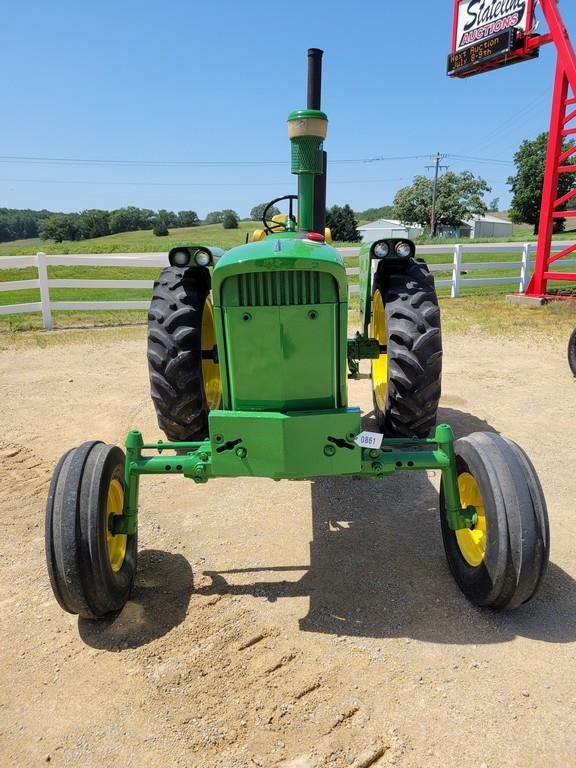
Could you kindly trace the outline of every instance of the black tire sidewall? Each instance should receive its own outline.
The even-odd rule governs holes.
[[[441,326],[438,301],[433,278],[427,266],[418,260],[410,259],[405,262],[382,262],[378,265],[373,281],[372,297],[379,290],[384,306],[388,355],[388,371],[384,409],[378,403],[374,386],[372,386],[374,413],[379,430],[389,437],[428,437],[435,424],[441,389],[442,351]],[[397,333],[406,339],[406,317],[399,319],[406,311],[403,307],[406,298],[406,309],[414,315],[409,332],[411,345],[407,347],[398,341]],[[432,351],[428,345],[419,346],[424,334],[431,331],[435,333]],[[429,391],[431,387],[435,390],[431,396],[422,397],[423,392]],[[405,282],[405,289],[398,293],[398,282]],[[407,368],[405,359],[408,354],[412,363]],[[396,412],[399,408],[404,412],[402,418]],[[399,390],[398,373],[403,381]],[[401,368],[399,372],[395,366],[395,360]],[[437,311],[431,314],[430,309]]]
[[[569,366],[574,377],[576,377],[576,330],[575,328],[570,337],[567,351],[567,355]]]
[[[116,572],[112,569],[108,554],[106,522],[106,513],[108,492],[111,480],[118,480],[124,490],[124,469],[125,457],[123,451],[116,446],[100,445],[93,451],[88,460],[81,488],[80,515],[81,538],[82,544],[81,561],[82,573],[86,594],[95,614],[99,616],[120,610],[129,598],[136,572],[137,558],[137,532],[128,536],[125,559],[120,569]]]
[[[440,503],[442,536],[446,555],[449,567],[460,589],[471,601],[478,605],[492,605],[502,592],[508,575],[509,553],[508,529],[504,509],[504,502],[494,468],[484,456],[480,456],[476,449],[464,439],[456,442],[457,452],[456,462],[458,475],[467,472],[474,477],[479,487],[483,502],[486,519],[486,551],[483,561],[477,566],[472,566],[464,559],[457,541],[456,533],[448,527],[445,512],[444,492],[442,486]]]
[[[202,318],[211,287],[211,275],[206,267],[186,267],[182,268],[170,266],[163,270],[156,281],[148,315],[148,365],[152,398],[160,427],[171,441],[202,440],[208,435],[208,415],[209,411],[203,375],[202,354]],[[183,337],[181,331],[187,331]]]

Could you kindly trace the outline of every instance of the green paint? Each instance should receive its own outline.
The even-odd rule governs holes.
[[[310,231],[313,229],[314,215],[314,175],[308,174],[300,175],[298,208],[299,212],[299,228],[304,231]],[[321,150],[318,156],[322,157]]]
[[[223,390],[223,410],[310,410],[340,408],[347,406],[346,345],[348,304],[345,268],[340,254],[329,245],[305,240],[293,233],[283,233],[228,251],[219,261],[212,276],[216,336]]]
[[[323,112],[319,110],[311,109],[304,109],[291,112],[288,117],[288,121],[306,119],[318,119],[328,121],[327,115]]]
[[[309,241],[298,237],[298,233],[281,232],[267,237],[263,240],[247,244],[228,250],[218,262],[213,272],[212,282],[215,306],[221,306],[221,293],[222,283],[232,275],[281,271],[306,270],[325,272],[332,275],[338,284],[338,301],[347,303],[347,281],[343,260],[338,251],[328,244]]]
[[[209,416],[210,439],[199,442],[166,443],[162,441],[145,445],[139,432],[131,431],[126,440],[127,453],[125,474],[126,506],[124,515],[118,517],[119,522],[137,514],[140,475],[165,474],[180,474],[199,483],[217,477],[234,477],[253,476],[277,479],[308,479],[313,477],[345,475],[381,479],[399,472],[418,470],[436,470],[442,473],[445,494],[447,518],[452,529],[469,527],[474,521],[474,509],[461,510],[458,488],[453,434],[449,425],[438,425],[433,439],[384,439],[380,449],[359,448],[353,441],[361,430],[360,411],[356,407],[329,410],[282,413],[268,412],[212,411]],[[120,523],[116,532],[127,532],[128,528]]]
[[[366,338],[369,334],[369,329],[371,318],[372,273],[372,262],[371,243],[362,243],[359,255],[359,296],[360,312],[362,320],[363,334]]]
[[[454,435],[450,426],[445,424],[437,425],[435,437],[438,441],[439,448],[448,456],[448,463],[442,472],[442,476],[447,522],[451,530],[469,528],[477,522],[477,515],[474,507],[462,508],[461,504],[457,478],[456,459],[454,449]]]
[[[226,359],[231,408],[235,411],[253,410],[258,411],[335,408],[338,404],[337,373],[336,361],[338,338],[337,316],[338,304],[309,305],[251,308],[249,313],[244,308],[234,307],[224,309],[224,322],[227,354]]]
[[[347,340],[347,354],[349,374],[349,378],[358,378],[359,374],[359,361],[363,359],[378,359],[382,353],[386,351],[385,348],[380,346],[378,339],[368,338],[357,332],[353,338]]]
[[[221,409],[209,412],[209,438],[199,442],[145,444],[139,431],[131,431],[126,439],[125,512],[113,518],[114,532],[132,533],[136,530],[140,476],[158,474],[180,474],[202,484],[215,477],[265,477],[280,480],[343,475],[381,479],[400,471],[437,470],[442,473],[449,524],[454,529],[472,524],[474,510],[461,510],[452,432],[447,425],[438,426],[434,439],[383,440],[380,450],[361,448],[354,441],[362,429],[360,409],[347,407],[347,367],[356,374],[360,359],[376,359],[382,351],[377,340],[369,338],[373,250],[371,243],[362,245],[360,252],[360,301],[364,331],[347,341],[348,289],[343,259],[333,247],[302,236],[314,226],[314,177],[322,171],[322,152],[326,115],[318,110],[302,110],[291,113],[288,121],[301,121],[300,125],[291,124],[292,171],[299,175],[299,232],[285,231],[270,235],[263,240],[236,247],[226,252],[204,246],[213,256],[212,288],[216,339],[223,394]],[[397,240],[390,240],[391,256]]]
[[[361,449],[345,439],[347,435],[360,433],[360,409],[335,409],[333,410],[283,413],[277,412],[252,413],[244,412],[212,411],[209,416],[210,436],[221,435],[224,439],[212,453],[212,471],[215,476],[255,476],[279,479],[302,479],[313,476],[351,474],[360,473]],[[244,457],[238,457],[236,450],[237,446],[245,449]],[[324,450],[328,444],[335,449],[333,454],[328,455]]]

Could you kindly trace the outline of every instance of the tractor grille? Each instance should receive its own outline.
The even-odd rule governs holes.
[[[246,307],[275,306],[294,306],[320,303],[321,299],[321,278],[332,278],[328,275],[312,271],[277,271],[269,272],[242,274],[228,279],[225,284],[225,293],[235,294],[236,301],[230,302],[237,306]],[[234,286],[227,284],[234,281]]]

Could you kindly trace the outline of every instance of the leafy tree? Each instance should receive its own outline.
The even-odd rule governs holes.
[[[256,205],[251,209],[250,214],[250,219],[256,221],[260,221],[268,203],[261,203]],[[280,210],[275,206],[272,206],[269,211],[267,215],[271,218],[275,215],[280,214]]]
[[[513,194],[509,215],[512,221],[516,223],[525,222],[534,225],[534,234],[538,232],[548,135],[545,131],[532,140],[524,140],[514,156],[514,160],[517,170],[515,176],[509,177],[507,182]],[[558,197],[565,195],[573,188],[576,182],[576,173],[564,173],[559,175],[558,186]],[[554,232],[560,232],[564,230],[565,219],[554,219]],[[564,150],[573,146],[573,141],[564,144]],[[565,210],[565,204],[556,210]],[[566,161],[565,165],[573,163]]]
[[[129,207],[118,209],[112,212],[110,216],[109,227],[112,234],[120,232],[133,231],[149,229],[153,224],[154,211],[147,209],[141,209],[130,205]]]
[[[222,211],[222,220],[223,228],[228,229],[233,229],[238,228],[239,224],[239,219],[238,214],[234,211],[230,209],[225,209],[227,210]]]
[[[159,217],[154,223],[153,230],[153,235],[160,237],[169,235],[169,231],[166,222],[163,218]]]
[[[354,213],[350,206],[347,204],[341,207],[336,205],[327,210],[326,215],[326,224],[331,230],[333,240],[345,242],[357,242],[361,239],[357,229],[357,221]]]
[[[217,224],[223,222],[223,211],[214,211],[207,214],[205,220],[205,224]]]
[[[200,220],[196,212],[191,210],[188,211],[184,210],[178,212],[177,217],[177,222],[176,226],[181,227],[192,227],[200,225]]]
[[[42,221],[39,227],[39,235],[41,239],[46,240],[51,239],[58,243],[67,240],[76,240],[80,238],[81,234],[78,225],[78,214],[55,214]]]
[[[394,218],[395,214],[393,206],[389,205],[390,206],[384,206],[373,208],[369,208],[363,211],[357,211],[355,212],[358,219],[370,221],[374,221],[380,219],[387,219]]]
[[[458,226],[461,222],[472,218],[476,215],[483,215],[488,211],[482,195],[492,190],[485,180],[474,176],[469,170],[458,174],[449,171],[438,179],[436,203],[436,225]],[[405,224],[417,223],[425,227],[430,224],[432,203],[433,180],[423,176],[416,176],[411,185],[398,190],[394,199],[395,216]]]
[[[46,210],[18,209],[0,208],[0,241],[12,241],[18,239],[22,239],[38,237],[38,228],[40,223],[45,219],[55,214]]]
[[[165,209],[160,209],[158,212],[158,217],[164,221],[168,227],[173,227],[178,226],[178,217],[176,213]]]
[[[494,197],[488,206],[488,211],[493,212],[497,212],[499,211],[499,207],[500,199],[499,197]]]
[[[109,224],[110,214],[107,210],[89,209],[81,212],[78,217],[77,224],[79,232],[82,238],[89,239],[104,236],[110,234]]]

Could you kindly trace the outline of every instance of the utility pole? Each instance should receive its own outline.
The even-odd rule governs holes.
[[[434,166],[425,166],[429,169],[434,167],[434,176],[432,196],[432,206],[430,224],[430,229],[431,237],[435,237],[436,221],[436,207],[437,187],[439,172],[440,169],[446,169],[449,167],[441,165],[441,161],[447,156],[444,154],[438,153],[432,158],[434,161]]]

